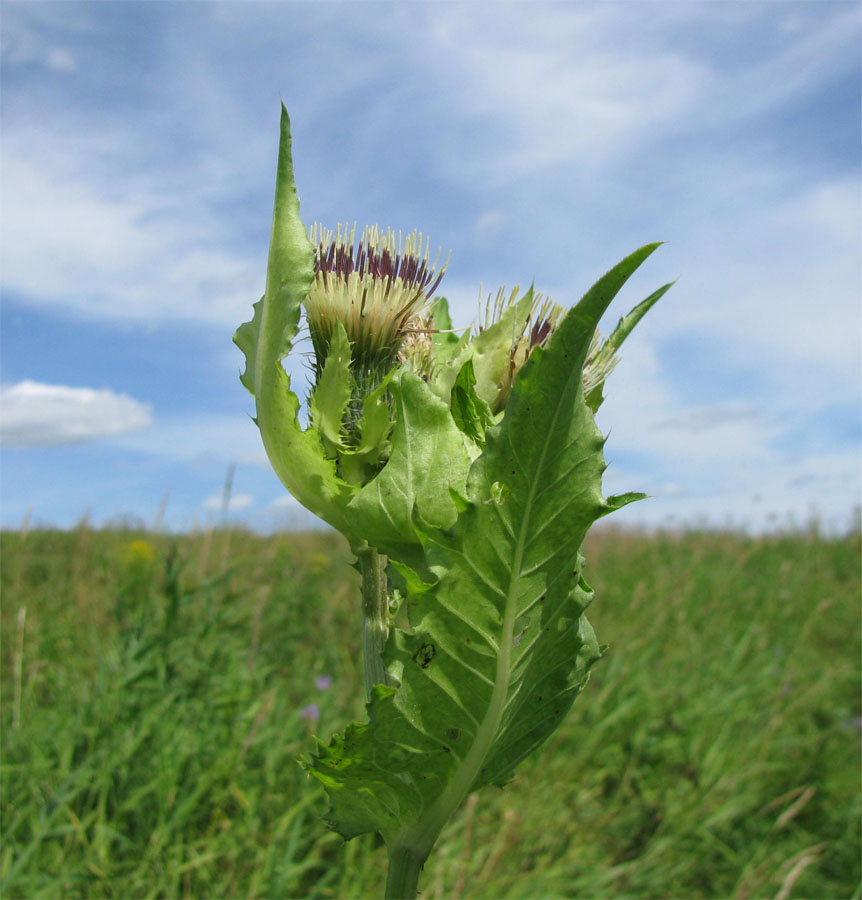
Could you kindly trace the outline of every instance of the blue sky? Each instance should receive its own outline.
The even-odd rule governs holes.
[[[680,279],[624,346],[598,424],[608,432],[606,493],[640,489],[653,496],[616,514],[618,523],[732,525],[758,530],[821,518],[828,528],[845,529],[860,498],[860,294],[860,36],[862,16],[857,2],[473,2],[89,3],[4,1],[2,27],[2,511],[1,524],[74,524],[86,511],[97,525],[128,515],[152,524],[164,502],[164,525],[181,530],[217,521],[225,472],[236,463],[231,518],[265,529],[310,522],[269,471],[238,375],[242,358],[229,339],[263,291],[281,97],[292,114],[295,163],[304,220],[419,228],[452,259],[441,287],[462,325],[474,319],[479,289],[527,283],[569,306],[609,267],[644,242],[667,240],[611,306],[604,329],[661,283]]]

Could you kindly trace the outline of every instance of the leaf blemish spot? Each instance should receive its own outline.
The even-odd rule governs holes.
[[[413,661],[415,662],[423,669],[428,667],[436,654],[436,647],[432,644],[428,643],[422,645],[412,656]]]

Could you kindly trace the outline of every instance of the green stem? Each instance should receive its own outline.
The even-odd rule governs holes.
[[[385,895],[385,900],[416,900],[419,876],[427,856],[417,852],[411,847],[398,846],[391,850],[389,856],[389,867]]]
[[[362,576],[363,610],[363,651],[367,697],[370,701],[372,687],[377,684],[391,684],[385,669],[382,654],[389,632],[389,585],[385,570],[388,560],[372,548],[366,548],[358,553],[359,566]],[[390,852],[385,898],[389,900],[415,900],[417,895],[419,875],[429,853],[410,846],[396,846]]]
[[[385,670],[382,654],[389,632],[389,603],[388,580],[386,573],[387,557],[380,554],[371,547],[359,552],[359,563],[362,576],[363,615],[362,641],[367,699],[371,699],[371,688],[377,684],[390,684],[390,680]]]

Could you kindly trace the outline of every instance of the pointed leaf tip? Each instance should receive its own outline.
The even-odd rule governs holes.
[[[604,499],[604,509],[600,515],[604,516],[616,511],[631,503],[646,499],[650,496],[641,492],[628,492],[623,494],[610,496]]]

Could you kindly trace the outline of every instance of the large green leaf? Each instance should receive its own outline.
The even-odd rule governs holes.
[[[449,489],[463,492],[471,459],[466,438],[453,421],[447,405],[433,394],[425,382],[411,372],[403,372],[392,380],[390,387],[394,399],[396,423],[392,438],[392,450],[388,462],[376,477],[362,488],[351,503],[348,512],[351,527],[379,551],[415,567],[422,567],[422,551],[419,537],[414,527],[414,516],[437,527],[452,526],[458,511]]]
[[[299,401],[281,364],[289,350],[298,328],[302,302],[313,279],[313,250],[300,217],[291,156],[290,125],[286,109],[282,106],[280,140],[273,221],[269,253],[265,296],[254,307],[254,317],[237,330],[234,340],[246,356],[246,366],[240,380],[255,397],[256,419],[266,452],[278,477],[300,503],[354,540],[344,510],[357,489],[337,477],[334,461],[327,458],[319,435],[315,429],[302,430],[298,420]]]
[[[486,430],[487,449],[472,465],[464,494],[456,498],[459,513],[452,527],[430,527],[420,510],[413,523],[422,536],[428,570],[424,581],[408,577],[406,607],[411,630],[394,629],[387,650],[391,670],[400,676],[398,688],[376,687],[369,707],[370,723],[352,725],[308,764],[309,771],[326,785],[332,802],[331,821],[345,837],[379,829],[391,849],[408,848],[420,857],[429,851],[440,829],[470,790],[508,780],[518,762],[552,733],[584,684],[600,649],[583,614],[592,593],[581,577],[580,545],[591,522],[636,496],[623,496],[610,503],[602,499],[603,441],[583,397],[582,368],[597,321],[626,279],[658,245],[650,245],[630,256],[600,280],[563,321],[545,350],[535,350],[519,375],[501,424]],[[400,399],[392,455],[403,452],[411,434],[399,424],[423,413],[429,393],[404,391]],[[411,494],[409,473],[402,491]]]

